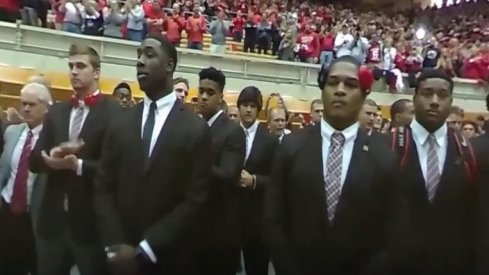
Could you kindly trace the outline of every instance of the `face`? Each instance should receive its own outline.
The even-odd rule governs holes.
[[[129,89],[125,88],[117,88],[119,89],[115,90],[114,96],[119,103],[123,108],[130,107],[132,102],[132,99],[131,92]]]
[[[461,130],[462,122],[463,118],[457,114],[452,113],[450,114],[449,114],[446,121],[447,121],[448,128],[449,127],[457,131],[459,131]]]
[[[186,98],[188,95],[188,88],[186,84],[182,82],[181,82],[174,85],[174,90],[177,96],[177,97],[181,102],[185,102]]]
[[[360,88],[358,73],[358,68],[354,64],[347,62],[338,62],[333,65],[325,82],[325,86],[322,93],[322,99],[324,107],[324,118],[331,123],[337,123],[339,125],[347,126],[347,124],[352,124],[357,121],[358,116],[363,106],[365,98]]]
[[[311,118],[314,123],[319,123],[321,119],[323,116],[323,104],[321,103],[317,103],[313,104],[311,112]]]
[[[91,63],[89,55],[74,55],[69,57],[68,65],[70,72],[70,79],[72,87],[76,91],[80,91],[85,92],[95,86],[100,76],[100,72],[99,68],[94,68]]]
[[[397,123],[402,126],[409,125],[411,122],[414,116],[414,107],[413,103],[409,102],[410,103],[406,103],[405,106],[404,110],[401,112],[396,114],[396,118],[395,118]]]
[[[161,48],[161,43],[157,40],[153,38],[146,38],[141,44],[137,51],[138,56],[137,69],[137,76],[140,87],[148,96],[160,91],[163,87],[166,87],[168,80],[172,76],[175,61],[169,58],[168,54]]]
[[[206,79],[202,79],[199,83],[198,101],[199,111],[203,116],[204,118],[208,119],[212,117],[216,113],[217,113],[221,106],[223,95],[218,83],[212,80]]]
[[[286,115],[284,109],[272,109],[271,113],[270,111],[269,126],[268,124],[271,133],[278,135],[282,135],[285,127],[286,121]]]
[[[35,91],[29,91],[20,95],[20,99],[21,105],[21,114],[25,122],[32,127],[34,127],[41,124],[43,120],[44,116],[48,112],[47,104],[41,100]]]
[[[475,133],[476,133],[474,125],[470,123],[468,123],[464,125],[462,129],[462,133],[464,136],[465,137],[470,139],[471,138],[475,137]]]
[[[448,116],[453,100],[449,81],[439,78],[430,78],[421,82],[417,92],[414,96],[413,99],[415,110],[415,116],[418,122],[428,130],[433,132],[442,126]]]
[[[361,126],[370,129],[374,127],[374,124],[378,116],[377,113],[377,107],[366,104],[364,104],[359,119]]]
[[[240,119],[244,126],[250,126],[256,121],[258,114],[258,106],[253,102],[243,102],[239,107]]]
[[[239,114],[239,110],[237,106],[228,106],[227,112],[228,118],[232,121],[236,123],[239,123],[240,121]]]

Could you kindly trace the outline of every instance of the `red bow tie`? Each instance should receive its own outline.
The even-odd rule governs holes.
[[[101,94],[102,93],[98,92],[93,94],[88,95],[83,98],[83,101],[86,106],[91,107],[95,106],[99,99]],[[80,102],[81,99],[75,94],[73,94],[71,98],[72,103],[73,107],[77,108],[79,106]]]

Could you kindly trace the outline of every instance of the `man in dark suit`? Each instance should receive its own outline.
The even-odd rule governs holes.
[[[113,124],[104,143],[100,172],[96,180],[95,203],[102,240],[106,248],[109,266],[114,275],[135,274],[194,274],[195,262],[192,246],[199,241],[190,232],[191,226],[205,202],[212,169],[212,156],[209,129],[205,122],[180,102],[173,91],[173,75],[177,62],[177,53],[175,48],[167,39],[157,35],[151,35],[143,41],[138,49],[137,76],[141,90],[145,92],[144,100],[133,108],[129,109],[121,116],[121,120]]]
[[[275,149],[278,143],[277,137],[269,133],[265,127],[260,126],[258,119],[258,114],[262,108],[262,98],[260,90],[252,85],[243,89],[238,97],[237,104],[239,109],[241,121],[241,125],[245,132],[246,138],[246,152],[244,168],[241,173],[240,186],[241,187],[239,203],[241,235],[241,242],[244,259],[246,274],[251,275],[257,275],[268,274],[269,256],[262,235],[263,206],[264,192],[270,181],[270,171]]]
[[[481,193],[476,189],[486,186],[488,182],[480,182],[483,177],[474,170],[474,162],[487,169],[476,153],[471,153],[469,141],[447,126],[446,120],[450,112],[453,100],[453,81],[443,70],[431,69],[423,71],[417,79],[414,97],[415,117],[409,126],[397,129],[392,142],[399,150],[401,162],[401,172],[398,176],[403,196],[403,208],[399,215],[400,220],[399,245],[397,269],[393,274],[406,274],[435,275],[450,274],[455,275],[474,274],[474,247],[482,247],[483,243],[478,240],[477,231],[478,223],[487,220],[487,209],[480,220],[474,219],[474,204]],[[399,131],[405,135],[399,140]],[[489,248],[486,241],[484,249]],[[403,144],[397,144],[401,139]]]
[[[223,72],[211,67],[202,70],[199,75],[200,80],[199,84],[198,99],[199,112],[209,125],[212,139],[213,159],[212,173],[209,194],[204,210],[204,229],[204,245],[200,258],[202,262],[201,273],[207,275],[235,275],[237,266],[240,260],[239,239],[238,198],[240,173],[244,163],[246,148],[246,139],[243,129],[229,119],[221,108],[225,81]]]
[[[321,69],[318,83],[321,90],[324,109],[323,117],[318,124],[284,137],[273,164],[271,184],[266,188],[265,205],[265,226],[266,238],[270,246],[272,261],[278,274],[303,275],[328,274],[340,275],[363,274],[371,274],[378,272],[384,262],[389,226],[393,220],[396,201],[395,174],[397,163],[394,155],[381,139],[369,135],[359,126],[358,116],[363,106],[368,91],[360,86],[359,72],[360,64],[352,56],[344,56],[335,60],[329,69]]]
[[[82,275],[106,274],[103,248],[99,243],[95,223],[95,214],[93,204],[93,180],[102,149],[102,141],[109,123],[117,114],[120,107],[115,101],[101,96],[98,84],[100,73],[100,57],[92,47],[74,44],[70,47],[68,64],[70,69],[70,78],[74,93],[71,101],[54,104],[45,118],[42,132],[30,158],[30,170],[35,173],[47,173],[47,185],[44,198],[41,203],[37,227],[39,239],[38,252],[38,271],[40,275],[65,275],[75,263]],[[67,145],[68,140],[73,143]]]

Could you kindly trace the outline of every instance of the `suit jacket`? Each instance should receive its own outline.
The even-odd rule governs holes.
[[[206,238],[207,244],[215,246],[219,244],[237,246],[239,243],[239,227],[238,210],[239,180],[245,157],[246,151],[246,137],[244,132],[240,126],[233,122],[222,112],[214,122],[210,128],[210,132],[212,140],[213,159],[212,174],[209,193],[205,208],[206,213],[205,220],[208,230]]]
[[[383,142],[375,136],[368,136],[363,129],[359,129],[354,145],[350,164],[338,203],[334,220],[331,224],[328,219],[322,156],[322,139],[319,125],[290,134],[284,138],[274,161],[272,173],[272,180],[266,191],[265,206],[265,230],[271,253],[271,257],[278,274],[303,275],[327,274],[336,275],[374,274],[385,260],[391,223],[394,219],[397,197],[395,174],[397,167],[395,156]]]
[[[453,131],[449,128],[446,158],[441,176],[434,199],[431,203],[428,201],[424,178],[419,161],[417,149],[411,132],[408,156],[402,168],[398,178],[402,189],[402,208],[399,214],[398,247],[402,252],[397,259],[401,261],[398,265],[395,274],[404,274],[437,275],[450,274],[454,275],[473,274],[474,262],[474,243],[475,229],[474,206],[477,200],[477,188],[485,186],[488,182],[478,183],[482,177],[477,177],[475,182],[470,182],[462,160],[458,151]],[[483,163],[478,159],[479,165]],[[486,210],[484,215],[488,216]]]
[[[259,124],[253,142],[252,147],[243,169],[251,174],[256,176],[256,185],[254,189],[241,189],[240,194],[239,207],[241,223],[240,226],[242,230],[242,241],[246,242],[249,238],[253,239],[257,236],[261,236],[262,230],[264,192],[270,181],[271,166],[275,151],[278,144],[278,138],[268,132],[266,128]]]
[[[474,274],[481,275],[489,274],[489,215],[486,214],[489,213],[489,133],[486,133],[476,138],[471,140],[477,161],[477,178],[473,184],[475,196],[474,219],[474,238],[475,270]]]
[[[39,139],[31,155],[30,164],[31,171],[35,173],[47,173],[47,184],[44,197],[41,203],[37,228],[40,237],[47,237],[61,234],[66,222],[70,228],[74,239],[78,242],[93,242],[97,240],[97,233],[95,225],[95,214],[93,204],[93,178],[98,165],[102,149],[102,143],[109,125],[117,116],[120,111],[120,107],[117,102],[110,98],[101,97],[95,106],[91,108],[85,120],[80,136],[86,143],[76,156],[83,160],[82,175],[77,177],[75,171],[67,170],[54,170],[47,167],[41,156],[42,151],[49,153],[51,149],[60,144],[69,140],[70,113],[72,109],[71,101],[57,103],[52,106],[45,118]],[[68,216],[64,209],[65,193],[68,198]]]
[[[11,162],[14,150],[22,133],[28,126],[24,123],[16,125],[10,125],[5,131],[4,137],[5,143],[3,152],[0,161],[0,193],[7,184],[10,177],[11,169]],[[34,182],[31,195],[30,208],[30,212],[33,223],[34,227],[36,222],[39,215],[40,202],[44,194],[46,186],[46,178],[45,174],[40,173],[42,174],[38,174]]]
[[[207,124],[177,101],[173,106],[153,148],[149,162],[145,163],[141,134],[142,115],[144,104],[140,103],[123,114],[121,119],[110,128],[103,149],[101,165],[96,181],[95,202],[100,232],[103,243],[107,246],[125,243],[137,246],[142,240],[146,240],[158,259],[158,265],[151,274],[187,274],[181,269],[189,267],[178,261],[185,248],[195,241],[194,236],[190,233],[190,228],[207,198],[208,187],[212,166],[211,140]]]

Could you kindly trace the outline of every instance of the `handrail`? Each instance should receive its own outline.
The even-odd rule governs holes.
[[[293,95],[299,98],[308,98],[304,94],[307,88],[315,88],[317,84],[315,78],[320,68],[318,64],[313,64],[276,60],[228,53],[223,55],[210,53],[205,51],[182,48],[178,48],[179,61],[177,71],[189,73],[195,73],[203,67],[216,63],[225,74],[230,77],[281,84],[293,84],[300,85],[300,92]],[[0,48],[5,45],[14,49],[62,57],[66,57],[68,52],[68,45],[74,42],[81,42],[95,48],[99,53],[103,62],[133,66],[136,59],[136,48],[139,44],[133,41],[96,36],[89,36],[30,26],[5,22],[0,22]],[[454,78],[456,94],[457,98],[481,100],[484,96],[483,90],[474,80],[458,78]]]

